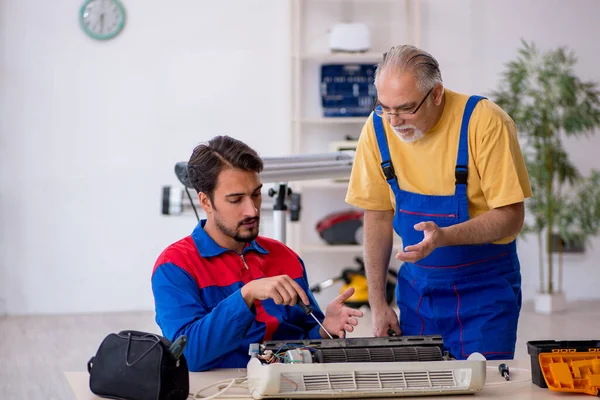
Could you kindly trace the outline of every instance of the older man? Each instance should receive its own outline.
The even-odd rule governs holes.
[[[455,358],[463,359],[473,352],[483,353],[488,359],[513,357],[521,302],[520,269],[515,242],[524,220],[524,199],[531,196],[531,190],[514,123],[506,113],[492,102],[482,97],[465,95],[444,88],[438,63],[430,54],[411,45],[391,48],[377,67],[375,81],[379,101],[361,132],[346,201],[364,209],[365,257],[374,335],[387,335],[390,329],[408,335],[441,334],[448,349]],[[395,256],[402,263],[396,292],[400,318],[385,301],[385,271],[392,249],[392,228],[402,239],[403,247]]]

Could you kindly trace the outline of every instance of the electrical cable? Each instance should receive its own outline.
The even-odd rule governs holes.
[[[250,394],[246,393],[246,394],[225,395],[225,392],[233,388],[240,389],[244,389],[248,392],[247,377],[243,377],[239,378],[235,378],[222,380],[211,384],[204,387],[199,390],[191,397],[195,400],[208,400],[213,399],[218,397],[223,398],[229,397],[242,398],[251,398]],[[218,392],[208,397],[204,397],[201,393],[210,388],[216,386],[217,386]]]

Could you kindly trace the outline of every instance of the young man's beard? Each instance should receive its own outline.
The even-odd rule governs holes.
[[[243,220],[239,222],[236,228],[232,229],[224,225],[218,217],[215,217],[215,224],[219,230],[228,236],[241,243],[245,243],[249,242],[253,240],[258,236],[259,228],[260,217],[256,216],[258,217],[248,218]],[[255,226],[251,231],[241,234],[237,229],[245,223],[251,222],[255,220]]]

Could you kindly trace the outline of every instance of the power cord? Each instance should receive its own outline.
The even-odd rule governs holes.
[[[526,379],[516,380],[512,380],[512,379],[507,381],[503,379],[502,381],[495,382],[485,383],[485,387],[492,386],[498,386],[510,384],[514,384],[527,382],[531,382],[531,378],[530,376]],[[522,368],[512,367],[511,366],[510,371],[518,371],[530,373],[532,372],[528,369]],[[487,366],[486,369],[490,370],[498,371],[498,367]]]
[[[194,400],[208,400],[213,399],[218,397],[225,398],[231,396],[226,396],[224,393],[231,389],[243,389],[247,392],[244,394],[235,394],[230,397],[242,398],[244,397],[251,398],[251,397],[248,393],[247,377],[242,377],[240,378],[235,378],[223,380],[214,383],[206,386],[197,391],[195,394],[191,395]],[[204,397],[201,393],[217,385],[218,392],[214,394],[207,397]]]

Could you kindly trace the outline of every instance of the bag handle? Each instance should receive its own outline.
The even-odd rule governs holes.
[[[156,335],[151,333],[134,330],[124,330],[119,332],[119,335],[129,335],[139,337],[152,337],[157,338],[157,336]]]
[[[131,362],[129,360],[130,345],[132,340],[132,331],[128,331],[127,333],[128,337],[127,349],[126,354],[126,359],[125,361],[127,366],[130,367],[136,364],[158,345],[161,341],[160,340],[157,336],[152,334],[147,334],[143,336],[146,337],[151,337],[157,340],[156,341],[156,342],[136,359],[135,361]]]

